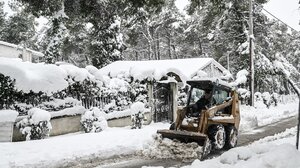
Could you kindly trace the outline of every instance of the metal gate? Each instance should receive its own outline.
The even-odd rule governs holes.
[[[173,108],[172,101],[173,103],[172,98],[170,87],[170,84],[166,83],[155,83],[154,86],[154,112],[153,116],[154,122],[160,122],[165,121],[169,122],[173,121],[173,113],[172,106]]]

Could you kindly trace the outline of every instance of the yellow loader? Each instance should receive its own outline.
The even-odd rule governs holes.
[[[240,119],[239,100],[236,91],[227,83],[217,79],[215,80],[208,79],[206,80],[191,80],[186,82],[191,86],[189,93],[186,107],[178,108],[176,121],[170,125],[170,129],[158,130],[157,133],[162,135],[163,138],[176,139],[185,143],[195,142],[202,146],[203,146],[203,157],[210,153],[211,149],[215,150],[219,150],[224,148],[229,149],[235,147],[237,144],[239,124],[240,124]],[[207,90],[211,91],[212,95],[206,107],[201,109],[195,105],[197,101],[202,98]]]

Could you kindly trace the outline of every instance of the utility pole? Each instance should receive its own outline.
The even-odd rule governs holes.
[[[254,41],[253,28],[253,7],[252,0],[249,0],[249,46],[250,64],[250,86],[250,100],[249,104],[252,106],[254,106],[254,55],[253,57],[254,53],[253,45],[254,47],[253,39]]]
[[[227,69],[230,73],[230,69],[229,56],[229,52],[227,52]]]

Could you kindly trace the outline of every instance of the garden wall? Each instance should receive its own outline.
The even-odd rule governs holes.
[[[77,132],[82,131],[80,120],[81,120],[81,116],[79,113],[78,115],[70,116],[55,117],[50,119],[50,121],[52,125],[52,129],[50,133],[50,136],[54,136]],[[132,124],[131,120],[131,116],[127,116],[125,117],[110,119],[108,119],[108,126],[111,127],[120,127],[129,126]],[[25,141],[25,137],[23,137],[18,128],[14,124],[13,132],[13,136],[12,140],[13,142],[20,141]],[[145,115],[147,119],[148,120],[143,123],[147,125],[151,123],[151,113],[146,111]]]

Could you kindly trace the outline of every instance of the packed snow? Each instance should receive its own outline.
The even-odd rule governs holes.
[[[296,127],[292,128],[285,131],[285,132],[268,137],[262,139],[251,144],[247,146],[240,147],[234,148],[224,153],[219,157],[212,159],[204,161],[195,160],[192,164],[188,166],[184,166],[184,168],[197,168],[201,167],[220,168],[250,168],[248,167],[265,168],[269,167],[276,168],[300,168],[300,152],[294,147],[296,132]]]

